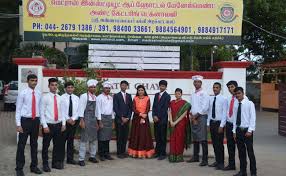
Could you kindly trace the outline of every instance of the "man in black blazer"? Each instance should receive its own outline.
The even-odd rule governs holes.
[[[132,113],[132,108],[133,104],[131,95],[127,93],[126,92],[127,87],[128,89],[129,84],[127,81],[123,80],[120,84],[121,91],[113,96],[113,109],[115,113],[115,123],[117,142],[117,154],[118,158],[125,158],[127,157],[126,150],[126,146],[128,138],[129,128],[129,123]]]
[[[171,97],[170,96],[166,91],[167,85],[167,81],[163,80],[162,79],[159,83],[160,88],[160,92],[156,93],[154,99],[153,104],[152,113],[154,124],[154,131],[156,143],[155,153],[156,151],[155,157],[158,157],[158,160],[163,160],[166,158],[166,154],[167,134],[168,114],[168,110]]]

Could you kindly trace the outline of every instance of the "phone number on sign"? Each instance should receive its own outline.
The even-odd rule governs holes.
[[[186,34],[190,34],[190,33],[194,34],[198,33],[199,34],[233,34],[234,32],[234,27],[199,27],[195,30],[194,31],[192,27],[186,26],[150,26],[138,25],[134,26],[126,25],[102,25],[80,24],[60,24],[62,25],[50,24],[46,23],[46,24],[37,23],[33,23],[32,25],[32,29],[35,30],[58,31],[63,31],[67,32],[71,31],[76,32],[74,31],[87,32],[104,32],[127,33],[131,33],[129,32],[136,33],[171,33],[180,34],[178,33]]]

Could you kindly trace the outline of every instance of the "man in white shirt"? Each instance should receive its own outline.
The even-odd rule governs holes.
[[[202,88],[202,83],[203,77],[199,75],[197,75],[192,77],[194,86],[195,86],[195,91],[191,96],[191,105],[192,105],[190,113],[191,117],[191,125],[193,140],[194,146],[194,150],[193,157],[188,161],[186,162],[199,162],[199,154],[200,148],[199,144],[203,145],[202,146],[203,153],[202,162],[198,165],[201,166],[207,166],[208,164],[208,152],[207,131],[207,120],[209,105],[209,96]]]
[[[234,113],[235,113],[233,129],[234,137],[236,140],[239,153],[240,165],[240,169],[239,173],[238,173],[233,176],[247,176],[247,159],[246,152],[248,155],[248,157],[250,161],[250,168],[251,176],[257,176],[256,160],[253,147],[253,134],[255,130],[256,122],[256,113],[254,103],[246,98],[245,99],[244,92],[244,91],[242,87],[238,87],[234,90],[237,100],[239,101],[235,104]]]
[[[60,96],[57,94],[58,80],[59,79],[53,78],[48,79],[49,85],[49,90],[50,92],[44,95],[41,102],[41,123],[43,127],[43,143],[42,152],[43,168],[44,172],[51,172],[48,161],[49,157],[48,156],[48,151],[50,144],[51,140],[53,141],[52,164],[52,168],[59,169],[63,169],[64,151],[64,141],[63,132],[65,131],[66,119],[61,115],[60,106],[60,100],[61,102]]]
[[[41,92],[35,89],[38,80],[36,75],[32,74],[27,77],[28,88],[27,88],[20,92],[17,98],[16,109],[16,118],[17,132],[19,133],[19,137],[17,146],[16,159],[16,176],[24,176],[23,168],[25,163],[25,157],[24,152],[28,136],[30,136],[31,159],[31,163],[30,168],[31,172],[38,174],[42,174],[42,171],[37,167],[38,163],[37,152],[38,154],[38,142],[37,142],[39,130],[40,121],[39,116],[40,118],[40,106]]]
[[[99,126],[98,122],[99,124],[100,119],[96,116],[97,108],[96,103],[96,99],[97,99],[95,94],[97,82],[97,81],[92,79],[87,82],[88,91],[80,96],[78,112],[78,115],[80,119],[81,135],[79,150],[79,165],[81,166],[85,166],[85,162],[86,148],[88,143],[89,145],[89,152],[90,154],[89,161],[93,163],[97,163],[96,156],[96,147],[97,133]]]
[[[73,82],[69,81],[70,82],[66,82],[64,86],[65,88],[66,93],[61,96],[61,104],[60,108],[62,116],[66,121],[66,129],[64,133],[65,141],[66,144],[67,142],[67,164],[77,164],[77,163],[74,159],[74,138],[77,127],[79,123],[78,118],[78,108],[79,100],[78,96],[77,96],[73,94],[74,90],[74,86]]]
[[[237,86],[238,88],[238,84],[236,81],[232,80],[226,84],[226,85],[231,96],[227,98],[227,102],[226,123],[225,128],[227,141],[228,157],[228,165],[222,170],[227,171],[234,170],[236,169],[235,158],[235,152],[236,144],[234,139],[232,129],[233,131],[233,126],[234,112],[233,114],[234,109],[234,105],[237,101],[234,90]]]
[[[109,149],[109,143],[112,137],[113,122],[115,117],[114,115],[113,108],[113,98],[110,94],[111,86],[112,88],[112,83],[106,80],[103,84],[103,93],[98,96],[97,99],[96,106],[98,107],[97,116],[100,120],[101,118],[102,125],[99,130],[98,133],[98,149],[101,162],[102,161],[106,160],[105,159],[109,160],[113,160],[114,159],[110,156]]]
[[[220,170],[224,169],[224,147],[223,143],[224,137],[224,127],[226,122],[226,118],[227,100],[225,97],[220,94],[221,90],[221,84],[217,82],[213,84],[213,88],[214,96],[210,97],[209,105],[209,109],[207,125],[210,132],[214,150],[215,156],[215,162],[212,164],[208,166],[213,167],[217,168],[216,169],[216,170]]]

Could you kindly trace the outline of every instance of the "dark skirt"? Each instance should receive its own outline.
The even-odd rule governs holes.
[[[134,115],[132,120],[132,124],[130,138],[128,148],[128,155],[137,158],[150,158],[154,155],[155,151],[154,149],[152,137],[151,133],[149,120],[148,117],[145,119],[145,123],[141,124],[140,123],[140,119],[142,118],[137,115]]]

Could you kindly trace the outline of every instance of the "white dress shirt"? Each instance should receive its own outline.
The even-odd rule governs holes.
[[[101,115],[103,114],[104,115],[112,115],[112,119],[114,119],[115,118],[113,110],[113,97],[109,95],[106,95],[103,93],[101,94],[97,97],[97,101],[96,106],[98,107],[97,112],[98,113],[96,113],[99,119],[101,119]]]
[[[205,92],[203,90],[199,90],[201,91],[196,92],[191,95],[191,101],[190,99],[191,105],[191,111],[192,115],[196,115],[198,113],[202,115],[206,115],[208,114],[209,104],[209,95]]]
[[[121,93],[123,97],[125,103],[126,103],[126,99],[127,97],[126,96],[126,92],[122,92],[121,90]]]
[[[227,99],[223,96],[220,94],[216,95],[218,96],[211,96],[209,100],[209,110],[208,115],[207,126],[211,125],[210,124],[210,120],[221,121],[220,126],[220,127],[224,127],[226,123],[226,119],[227,103]],[[215,97],[216,97],[215,108],[215,119],[212,118],[212,114],[213,102]]]
[[[233,107],[233,112],[232,116],[229,116],[229,113],[231,101],[233,96],[229,96],[227,99],[227,110],[226,114],[227,118],[226,117],[227,121],[228,122],[233,123],[234,119],[234,109]],[[237,102],[238,104],[238,101],[234,95],[234,106]],[[248,97],[247,96],[243,96],[245,97],[243,98],[248,100]]]
[[[162,92],[159,92],[161,98],[163,95],[166,91],[166,90]]]
[[[50,93],[45,94],[42,99],[41,104],[41,123],[45,129],[47,127],[49,126],[46,124],[56,124],[62,122],[62,125],[66,126],[66,119],[65,119],[61,116],[61,112],[60,107],[61,99],[60,95],[49,92]],[[55,94],[57,98],[58,115],[58,119],[59,120],[55,121],[54,106],[54,98]]]
[[[17,98],[16,107],[16,117],[15,115],[16,120],[16,124],[17,126],[21,126],[21,117],[32,118],[32,94],[33,90],[29,87],[20,92]],[[36,104],[36,117],[40,117],[40,106],[41,96],[41,92],[37,90],[34,90],[35,94]]]
[[[88,96],[88,100],[91,101],[97,101],[97,97],[95,95],[92,96],[89,92],[87,96],[87,93],[85,93],[81,95],[79,99],[78,113],[78,117],[83,118],[84,118],[84,114],[87,104],[87,98]],[[96,116],[96,112],[98,108],[96,105],[96,109],[95,114]],[[98,120],[102,120],[100,119],[97,117]],[[94,99],[93,97],[94,96]]]
[[[252,132],[255,131],[256,121],[256,113],[254,103],[248,99],[244,98],[241,102],[241,123],[240,127],[244,128],[248,128],[248,132]],[[234,116],[233,129],[233,133],[236,133],[236,129],[237,127],[236,123],[237,117],[237,113],[239,104],[238,100],[235,104],[234,109]]]
[[[73,94],[70,94],[72,95],[66,93],[61,96],[61,107],[60,105],[61,113],[62,117],[67,120],[70,119],[75,120],[73,121],[78,120],[78,109],[79,101],[79,97]],[[70,97],[71,95],[72,103],[72,117],[69,117],[69,107],[70,101]]]

